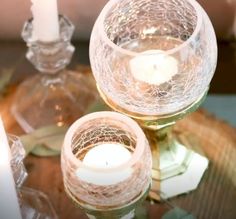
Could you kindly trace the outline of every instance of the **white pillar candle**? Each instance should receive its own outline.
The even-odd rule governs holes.
[[[172,77],[178,73],[178,62],[174,57],[167,55],[164,51],[160,50],[148,50],[136,56],[130,60],[130,65],[131,73],[136,80],[150,84],[155,85],[159,85],[164,83],[172,79]]]
[[[55,41],[59,39],[59,22],[58,15],[57,0],[32,0],[32,6],[31,8],[33,16],[33,36],[35,40],[38,40],[44,42],[50,42]]]
[[[88,151],[83,160],[83,164],[84,164],[90,167],[96,168],[100,168],[109,170],[109,168],[113,168],[121,165],[127,162],[131,157],[131,152],[122,145],[113,143],[105,143],[97,146]],[[84,168],[83,167],[78,169],[76,173],[78,178],[89,183],[97,185],[105,186],[115,184],[123,181],[127,179],[131,176],[132,172],[131,168],[109,172],[98,171]]]
[[[16,191],[15,187],[15,183],[14,181],[10,163],[11,157],[10,148],[8,142],[8,141],[4,128],[1,117],[0,118],[0,218],[9,219],[22,219],[21,215]]]

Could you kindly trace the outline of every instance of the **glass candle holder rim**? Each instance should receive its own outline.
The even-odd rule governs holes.
[[[7,136],[11,152],[11,160],[17,159],[15,158],[20,155],[21,157],[22,155],[22,159],[19,161],[22,161],[25,156],[26,152],[25,151],[22,143],[19,136],[9,133],[7,133]],[[14,148],[17,148],[18,149],[17,152],[16,152]]]
[[[104,172],[108,173],[116,171],[120,171],[122,169],[126,169],[134,164],[139,160],[141,156],[144,151],[144,146],[146,146],[146,138],[140,126],[132,119],[122,114],[117,112],[107,111],[103,111],[101,112],[97,112],[88,114],[82,117],[73,123],[68,129],[64,139],[63,146],[63,150],[65,155],[75,166],[79,166],[88,170],[90,170],[96,172]],[[90,166],[83,163],[80,159],[76,158],[71,149],[71,144],[74,133],[79,127],[89,121],[90,121],[94,120],[100,118],[105,118],[116,119],[127,124],[128,124],[137,137],[136,142],[136,146],[134,151],[132,154],[130,159],[126,162],[122,164],[115,167],[107,168],[99,168]]]
[[[11,142],[11,141],[15,143],[21,143],[20,138],[16,135],[9,133],[7,133],[8,141]],[[9,146],[12,147],[12,145]]]
[[[23,29],[23,30],[25,29],[30,27],[31,31],[31,35],[30,39],[28,40],[24,34],[24,31],[23,31],[22,36],[22,37],[26,43],[27,42],[33,45],[50,46],[55,46],[56,44],[60,44],[65,42],[69,42],[70,41],[74,31],[75,27],[74,27],[66,16],[59,14],[58,16],[59,20],[59,39],[58,39],[54,41],[43,41],[35,39],[32,37],[33,35],[33,17],[29,18],[25,23]],[[60,21],[62,20],[67,23],[67,27],[71,29],[69,34],[66,38],[62,33],[61,23]]]
[[[121,0],[110,0],[104,7],[97,19],[98,25],[100,27],[100,32],[102,36],[110,47],[111,47],[115,50],[119,51],[119,52],[133,57],[137,56],[141,54],[141,52],[136,52],[125,49],[117,45],[113,42],[110,40],[105,31],[104,25],[104,21],[107,15],[107,14],[114,4],[120,1]],[[195,10],[197,18],[197,22],[194,30],[190,37],[185,41],[183,43],[172,49],[167,50],[163,51],[166,55],[171,55],[176,53],[185,47],[189,44],[196,38],[198,33],[200,32],[201,26],[203,21],[202,8],[198,2],[194,0],[184,0],[190,3]]]

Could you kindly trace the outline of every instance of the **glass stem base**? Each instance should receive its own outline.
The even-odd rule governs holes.
[[[64,126],[66,127],[70,125],[77,119],[86,113],[86,111],[90,105],[92,105],[98,96],[95,91],[94,86],[88,76],[81,73],[65,70],[57,74],[49,75],[39,74],[26,80],[19,86],[15,96],[14,102],[11,108],[11,111],[17,121],[26,133],[32,132],[40,128],[45,128],[53,126],[61,127]]]
[[[150,190],[151,185],[150,185],[145,189],[140,196],[135,199],[129,203],[123,206],[115,208],[111,207],[107,207],[99,208],[99,210],[96,206],[92,206],[88,204],[82,203],[79,202],[76,197],[75,198],[66,186],[65,190],[69,198],[77,205],[84,210],[86,214],[89,219],[131,219],[135,218],[135,214],[136,210],[137,209],[141,206],[143,202],[147,197]]]
[[[180,133],[175,134],[172,131],[172,126],[167,126],[160,129],[155,130],[144,128],[144,130],[149,141],[151,147],[153,159],[152,178],[152,186],[151,190],[149,194],[150,198],[158,201],[176,196],[185,193],[189,192],[196,189],[204,173],[208,166],[208,159],[201,155],[197,153],[192,149],[198,148],[198,145],[193,145],[193,141],[191,140],[191,136],[181,134],[181,138],[177,138]]]
[[[176,135],[172,132],[172,128],[175,122],[198,109],[201,104],[205,99],[208,89],[194,102],[186,108],[174,113],[158,117],[159,116],[147,116],[130,112],[116,104],[103,93],[101,89],[97,86],[100,94],[105,103],[113,109],[121,113],[123,113],[131,117],[137,121],[143,129],[148,139],[151,148],[153,161],[152,178],[152,185],[149,197],[154,200],[158,201],[176,196],[196,189],[204,173],[208,166],[208,159],[195,151],[200,148],[198,144],[194,144],[190,136],[185,136],[184,141],[183,140],[183,133],[177,133]],[[182,139],[178,137],[181,135]]]
[[[118,216],[117,214],[117,217],[113,217],[113,218],[120,219],[131,219],[135,218],[135,210],[132,210],[132,211],[123,216]],[[107,218],[106,216],[104,218],[104,215],[99,216],[95,216],[93,215],[87,214],[87,217],[90,219],[105,219],[105,218],[109,219],[111,216],[110,214]]]
[[[52,205],[47,196],[43,193],[29,188],[23,187],[18,189],[18,197],[20,205],[22,217],[24,219],[34,219],[38,218],[43,219],[58,219],[58,217]]]

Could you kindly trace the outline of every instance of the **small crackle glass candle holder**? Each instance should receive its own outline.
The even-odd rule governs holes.
[[[17,136],[13,135],[8,135],[8,139],[11,152],[11,166],[17,190],[17,193],[20,206],[21,213],[23,219],[56,219],[58,218],[53,207],[48,198],[45,194],[39,191],[29,188],[22,186],[27,177],[27,173],[24,166],[23,161],[25,155],[25,151],[23,146],[20,140]]]
[[[59,127],[64,126],[68,126],[85,113],[87,109],[97,97],[97,93],[93,89],[94,85],[90,81],[87,76],[80,73],[67,70],[65,68],[70,62],[75,49],[71,44],[71,40],[74,30],[74,26],[69,19],[63,16],[59,16],[60,36],[58,40],[51,42],[43,42],[35,39],[34,34],[32,19],[25,23],[22,33],[22,37],[27,44],[28,48],[26,57],[40,73],[26,80],[18,87],[11,111],[17,121],[23,129],[24,131],[28,133],[40,128],[54,125]]]
[[[175,122],[198,108],[205,98],[216,67],[217,55],[217,47],[215,33],[209,18],[201,6],[194,0],[110,0],[99,15],[92,32],[90,44],[90,62],[100,95],[110,107],[135,119],[143,128],[151,146],[153,161],[153,168],[152,173],[153,181],[150,195],[153,199],[168,198],[196,189],[208,165],[208,159],[194,151],[198,146],[192,144],[192,140],[186,136],[184,142],[180,136],[185,134],[171,131]]]
[[[80,207],[84,210],[89,218],[106,219],[115,218],[129,219],[135,217],[135,208],[147,197],[151,182],[151,167],[152,165],[151,154],[148,142],[142,130],[135,121],[121,114],[114,112],[99,112],[86,115],[78,120],[71,126],[66,134],[62,150],[61,161],[65,189],[69,197]]]

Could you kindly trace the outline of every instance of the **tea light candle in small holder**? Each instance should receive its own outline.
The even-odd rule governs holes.
[[[121,114],[113,112],[99,112],[87,115],[76,121],[69,129],[65,137],[61,158],[65,189],[70,198],[82,208],[84,209],[89,218],[127,218],[125,219],[133,218],[135,214],[135,207],[145,199],[150,187],[151,179],[151,168],[152,164],[151,157],[151,152],[146,138],[142,130],[135,121]]]

